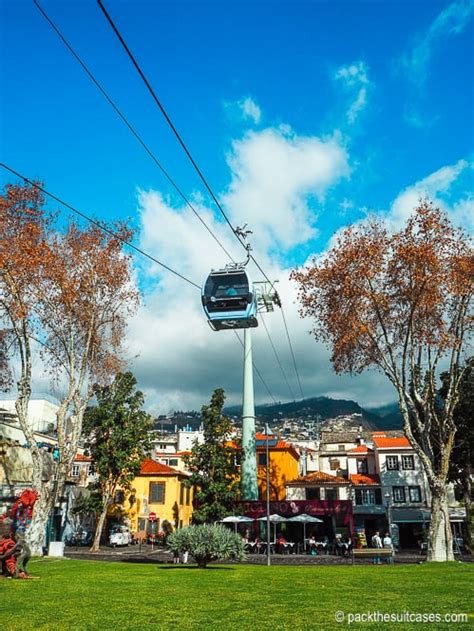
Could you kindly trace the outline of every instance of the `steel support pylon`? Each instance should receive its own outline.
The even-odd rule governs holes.
[[[242,451],[241,474],[241,495],[243,500],[253,501],[258,499],[259,495],[257,481],[256,447],[255,446],[255,417],[254,396],[253,373],[252,346],[252,337],[250,328],[244,329],[244,356],[243,389],[242,428]]]

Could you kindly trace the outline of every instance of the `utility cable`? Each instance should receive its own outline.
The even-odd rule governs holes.
[[[0,162],[0,166],[40,191],[44,194],[53,199],[79,216],[97,227],[105,233],[115,238],[142,255],[188,283],[201,290],[200,286],[146,252],[125,239],[115,232],[71,205],[49,191],[40,185],[5,164]]]
[[[263,325],[269,340],[275,356],[281,371],[289,390],[291,398],[295,401],[295,397],[292,389],[282,365],[281,361],[269,332],[264,318],[262,313],[260,313],[260,320]]]
[[[85,63],[67,40],[60,30],[41,6],[37,0],[33,0],[36,7],[54,31],[94,84],[128,128],[168,181],[174,188],[185,203],[190,209],[229,258],[234,262],[233,258],[215,234],[202,218],[178,185],[159,161],[153,152],[110,96]]]

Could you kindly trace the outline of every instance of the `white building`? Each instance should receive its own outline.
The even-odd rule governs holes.
[[[51,433],[56,427],[56,414],[59,406],[51,401],[46,399],[31,399],[28,405],[28,419],[33,431],[45,434]],[[12,415],[16,420],[15,400],[9,399],[0,400],[0,409]]]

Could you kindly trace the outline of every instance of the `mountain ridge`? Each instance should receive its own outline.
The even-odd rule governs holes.
[[[319,396],[297,401],[283,403],[256,405],[255,410],[257,419],[268,422],[280,417],[309,417],[320,416],[321,420],[354,414],[361,414],[364,421],[375,429],[400,429],[402,425],[402,419],[396,403],[369,409],[363,408],[355,401],[343,399],[334,399],[330,397]],[[241,406],[230,406],[224,409],[224,413],[228,415],[241,415]]]

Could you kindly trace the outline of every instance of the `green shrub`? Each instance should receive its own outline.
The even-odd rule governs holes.
[[[205,568],[209,562],[217,560],[222,560],[234,558],[240,560],[245,560],[244,545],[241,536],[231,531],[223,525],[194,525],[179,529],[169,535],[167,543],[172,551],[182,553],[188,551],[200,568]]]

